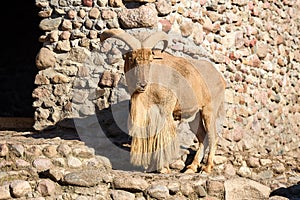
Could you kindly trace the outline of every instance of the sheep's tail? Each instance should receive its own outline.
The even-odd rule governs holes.
[[[146,112],[147,116],[148,122],[145,122],[146,126],[144,127],[139,127],[134,124],[134,120],[132,117],[131,120],[132,120],[129,132],[132,137],[131,148],[131,162],[133,165],[144,166],[148,172],[159,170],[167,166],[171,162],[174,157],[178,156],[178,146],[176,134],[176,129],[173,120],[167,120],[162,112],[161,113],[158,107],[154,105]]]

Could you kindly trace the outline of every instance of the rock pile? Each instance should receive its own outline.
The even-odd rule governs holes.
[[[216,169],[213,175],[179,173],[175,168],[171,174],[144,173],[136,171],[115,170],[108,159],[102,156],[96,155],[94,149],[88,147],[73,134],[65,133],[58,134],[23,132],[11,132],[5,131],[0,133],[1,140],[0,145],[0,199],[31,199],[35,200],[56,199],[70,199],[79,200],[83,199],[124,200],[167,199],[212,199],[217,200],[224,199],[228,200],[251,199],[287,199],[300,198],[300,188],[297,184],[300,180],[299,175],[300,169],[289,170],[278,164],[278,158],[272,158],[249,161],[253,166],[247,169],[245,165],[241,167],[237,161],[230,164],[229,160],[220,156],[216,159]]]

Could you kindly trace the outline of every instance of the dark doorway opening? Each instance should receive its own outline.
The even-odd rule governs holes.
[[[34,82],[34,78],[38,71],[35,65],[35,58],[42,45],[38,40],[39,36],[43,34],[39,28],[40,17],[38,16],[39,8],[35,5],[35,1],[18,1],[13,4],[16,5],[10,7],[8,12],[1,12],[1,19],[2,30],[1,29],[2,40],[0,62],[0,117],[29,117],[33,118],[34,114],[34,110],[32,106],[33,101],[32,92],[35,87]]]

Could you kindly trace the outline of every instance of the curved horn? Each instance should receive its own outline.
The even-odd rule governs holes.
[[[115,38],[119,39],[124,42],[133,50],[135,50],[141,48],[141,42],[134,37],[128,33],[121,29],[111,29],[104,31],[100,36],[100,38],[101,42],[102,42],[108,38]]]
[[[152,34],[145,39],[142,43],[142,48],[148,48],[152,49],[159,41],[163,41],[164,42],[164,46],[162,50],[163,51],[167,48],[168,44],[168,36],[165,32],[161,31],[160,32],[156,32],[153,34]]]

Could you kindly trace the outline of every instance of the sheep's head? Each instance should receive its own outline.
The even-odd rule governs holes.
[[[135,92],[144,92],[149,82],[151,62],[153,61],[153,52],[152,50],[158,42],[163,41],[164,45],[162,51],[166,49],[168,40],[167,34],[164,32],[156,32],[152,34],[142,41],[137,40],[136,38],[120,29],[111,29],[102,33],[102,41],[110,37],[113,37],[121,40],[127,44],[131,49],[132,51],[126,53],[123,57],[125,61],[125,67],[124,65],[125,74],[128,86],[132,88]]]

